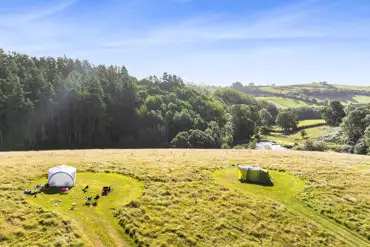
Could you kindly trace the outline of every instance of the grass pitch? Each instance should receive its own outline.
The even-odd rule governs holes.
[[[85,235],[84,243],[93,246],[130,246],[126,243],[129,239],[114,218],[111,210],[122,205],[126,205],[140,196],[143,189],[143,183],[129,177],[116,174],[84,173],[78,173],[76,185],[67,193],[55,193],[49,194],[47,189],[46,193],[40,192],[36,197],[30,196],[26,196],[28,201],[33,204],[40,206],[46,210],[57,213],[65,218],[72,220],[84,231]],[[101,196],[102,186],[112,186],[112,191],[106,196]],[[45,184],[48,180],[44,178],[35,181],[31,184]],[[97,194],[99,199],[87,201],[87,196],[92,196],[94,199]],[[82,189],[89,184],[89,188],[85,193]],[[56,202],[61,199],[60,203]]]
[[[274,180],[274,186],[263,186],[245,183],[240,183],[237,178],[237,168],[229,168],[217,171],[214,173],[214,177],[217,183],[221,184],[226,187],[236,189],[244,193],[252,194],[256,197],[263,197],[275,199],[280,202],[290,210],[299,214],[306,218],[315,222],[326,229],[338,238],[342,240],[344,244],[355,247],[364,246],[368,246],[369,244],[363,237],[354,232],[348,231],[334,221],[329,220],[302,203],[296,196],[304,187],[304,183],[298,178],[286,173],[271,171],[270,174]]]

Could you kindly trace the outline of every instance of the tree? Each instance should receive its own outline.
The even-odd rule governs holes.
[[[177,134],[175,138],[171,141],[171,145],[174,147],[179,148],[212,148],[216,147],[216,144],[214,138],[206,133],[200,130],[191,130],[187,131],[184,131]]]
[[[172,139],[171,144],[171,146],[177,148],[190,148],[191,146],[189,142],[189,132],[185,131],[179,133]]]
[[[206,133],[200,130],[192,130],[188,132],[190,133],[189,137],[189,142],[192,148],[215,148],[216,146],[216,144],[214,138]]]
[[[270,113],[265,109],[261,109],[259,112],[259,116],[263,125],[263,126],[267,126],[267,127],[272,125],[274,122],[274,121]]]
[[[349,113],[343,120],[343,124],[342,122],[341,127],[344,133],[347,138],[347,143],[353,145],[357,143],[359,139],[363,137],[366,129],[370,126],[370,107],[361,107],[353,110],[349,112]]]
[[[338,101],[331,101],[329,104],[329,106],[325,107],[322,112],[322,115],[328,125],[334,126],[338,126],[342,121],[346,114],[345,113],[343,105]]]
[[[257,134],[259,117],[257,112],[252,108],[246,105],[235,105],[231,108],[233,131],[234,129],[233,137],[234,141],[249,141],[253,135]]]
[[[298,122],[296,114],[291,110],[286,110],[279,112],[279,113],[277,117],[276,122],[280,128],[281,127],[284,131],[290,131],[297,128],[297,126]]]
[[[368,153],[370,153],[370,124],[365,131],[364,136],[366,144],[368,148]]]

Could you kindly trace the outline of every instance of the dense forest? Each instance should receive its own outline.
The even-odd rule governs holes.
[[[341,131],[324,138],[335,139],[337,143],[344,146],[344,151],[366,154],[370,146],[370,115],[368,107],[344,109],[338,101],[332,101],[329,105],[320,107],[306,107],[290,109],[278,109],[274,104],[256,99],[245,93],[232,87],[217,88],[211,93],[207,90],[201,91],[193,85],[187,86],[180,77],[165,73],[160,77],[153,76],[140,80],[129,75],[125,67],[99,65],[95,66],[87,61],[73,60],[66,57],[44,57],[38,58],[16,53],[6,53],[0,49],[0,150],[86,149],[97,148],[228,148],[240,144],[253,146],[275,123],[287,132],[298,131],[297,125],[299,120],[324,118],[329,125],[341,126]]]
[[[133,148],[156,147],[201,147],[205,148],[227,146],[239,141],[248,142],[257,133],[260,122],[258,111],[264,108],[276,118],[277,110],[273,104],[258,102],[251,97],[230,89],[221,89],[214,95],[201,94],[186,86],[179,76],[166,74],[159,78],[152,76],[146,79],[139,80],[129,75],[125,67],[99,65],[95,66],[86,61],[74,60],[64,57],[44,57],[38,58],[16,53],[6,53],[0,49],[0,150],[60,149],[73,148]]]

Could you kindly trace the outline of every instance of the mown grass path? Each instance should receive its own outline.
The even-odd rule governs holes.
[[[244,183],[240,183],[237,178],[237,168],[233,168],[229,168],[216,171],[213,175],[215,182],[229,188],[237,190],[244,193],[251,193],[255,196],[262,197],[267,197],[278,201],[284,205],[290,210],[299,214],[320,225],[332,234],[347,244],[347,246],[354,246],[358,247],[363,246],[370,246],[370,243],[358,234],[345,228],[345,227],[319,214],[319,213],[308,207],[294,196],[294,195],[304,188],[304,183],[297,177],[284,173],[273,171],[269,171],[274,180],[275,185],[271,187]]]
[[[143,190],[143,183],[129,177],[116,174],[84,173],[77,173],[76,186],[72,188],[67,194],[60,193],[52,194],[39,193],[36,198],[29,196],[29,202],[37,205],[43,208],[58,213],[62,218],[72,220],[83,234],[83,238],[87,246],[115,246],[119,247],[130,246],[131,241],[123,231],[112,213],[112,209],[119,206],[125,205],[139,197]],[[97,194],[101,197],[97,200],[92,200],[92,202],[98,202],[96,206],[86,206],[87,196],[95,197]],[[101,196],[102,186],[111,186],[112,190],[108,196]],[[44,178],[33,182],[32,185],[39,184],[45,184],[48,180]],[[82,189],[89,184],[89,188],[85,193]],[[62,201],[56,205],[56,200]],[[72,203],[76,204],[72,210]]]

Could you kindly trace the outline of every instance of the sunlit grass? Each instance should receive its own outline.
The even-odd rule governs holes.
[[[298,100],[294,100],[289,98],[277,97],[256,97],[256,99],[265,101],[270,102],[276,105],[276,107],[281,108],[297,108],[302,107],[309,106],[308,104],[302,101]]]
[[[146,246],[314,246],[345,246],[340,238],[315,222],[289,209],[283,202],[267,196],[257,196],[226,187],[216,182],[212,176],[213,172],[239,163],[256,164],[272,170],[287,172],[297,177],[305,184],[304,188],[296,193],[296,197],[305,205],[313,209],[316,213],[332,219],[345,229],[357,232],[365,237],[370,236],[368,225],[370,221],[369,195],[370,183],[370,157],[345,154],[283,151],[219,150],[89,150],[38,152],[20,152],[0,153],[0,246],[99,246],[99,241],[91,245],[85,238],[92,240],[97,238],[83,228],[84,220],[73,220],[67,215],[63,216],[65,211],[57,211],[53,205],[48,208],[43,204],[32,203],[30,198],[23,195],[23,191],[45,174],[50,167],[61,164],[68,164],[77,167],[77,182],[82,172],[91,172],[99,174],[107,172],[129,176],[143,182],[144,188],[142,196],[125,205],[127,201],[112,205],[115,223],[128,235],[133,245]],[[128,195],[124,195],[118,200],[124,200]],[[108,209],[105,214],[113,214]]]
[[[40,193],[35,198],[32,196],[27,196],[27,201],[48,210],[55,212],[72,221],[73,221],[83,229],[85,239],[83,240],[91,245],[110,245],[125,246],[125,235],[122,229],[114,219],[112,209],[127,204],[133,200],[137,199],[141,195],[143,188],[143,184],[130,177],[118,175],[119,174],[78,173],[76,186],[66,193],[56,193],[54,194]],[[108,196],[101,196],[102,186],[111,186],[112,190]],[[48,180],[44,178],[33,181],[33,185],[40,184],[45,184]],[[89,202],[87,200],[87,195],[96,198],[97,194],[100,198]],[[89,188],[85,193],[82,189],[88,184]],[[60,204],[55,202],[61,200]]]

